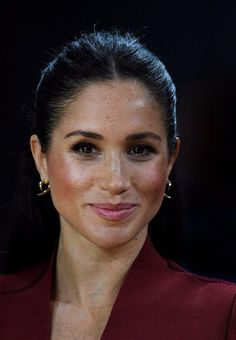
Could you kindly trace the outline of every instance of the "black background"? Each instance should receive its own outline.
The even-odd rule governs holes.
[[[179,132],[182,142],[181,152],[172,177],[173,186],[172,201],[164,203],[164,209],[169,212],[165,242],[160,239],[163,254],[173,258],[189,269],[198,273],[225,278],[236,281],[236,249],[235,169],[235,122],[236,106],[235,102],[236,64],[236,8],[235,1],[195,1],[111,2],[107,3],[70,1],[62,3],[46,2],[33,2],[29,5],[22,2],[14,3],[9,1],[1,4],[1,16],[0,87],[1,91],[0,112],[0,141],[1,161],[0,166],[1,190],[0,201],[2,222],[0,236],[2,245],[7,233],[7,205],[13,198],[16,182],[17,156],[20,152],[28,131],[25,113],[31,105],[35,87],[39,78],[40,70],[46,63],[55,49],[68,40],[73,38],[82,31],[93,31],[94,24],[98,29],[108,29],[114,27],[130,30],[141,36],[148,47],[156,53],[167,67],[172,76],[177,87]]]

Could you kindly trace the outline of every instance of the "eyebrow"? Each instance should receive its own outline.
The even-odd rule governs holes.
[[[139,140],[147,138],[157,139],[155,140],[161,141],[161,137],[158,135],[152,132],[146,131],[148,132],[144,132],[132,134],[126,137],[127,142],[128,141],[133,140]]]
[[[102,140],[104,139],[103,136],[97,133],[88,131],[77,130],[72,132],[71,132],[67,134],[64,138],[68,138],[72,136],[77,136],[81,135],[85,137],[91,138],[93,139]]]
[[[158,135],[152,132],[148,131],[143,131],[145,132],[136,133],[129,135],[126,138],[127,141],[138,140],[139,140],[147,138],[151,138],[156,140],[161,141],[161,137]],[[103,140],[104,138],[103,136],[97,133],[89,131],[77,130],[76,130],[67,134],[64,138],[68,138],[72,136],[81,136],[79,135],[86,137],[98,140]]]

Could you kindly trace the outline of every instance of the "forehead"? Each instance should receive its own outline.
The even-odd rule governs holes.
[[[84,127],[91,129],[100,127],[112,129],[116,127],[130,128],[131,129],[136,127],[139,128],[143,125],[148,128],[162,125],[161,110],[158,104],[147,88],[145,86],[134,80],[114,80],[110,81],[94,83],[86,86],[73,101],[68,104],[66,108],[60,126],[69,128],[72,125],[76,125],[76,127]]]

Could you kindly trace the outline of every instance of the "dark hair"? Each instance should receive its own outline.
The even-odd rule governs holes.
[[[89,34],[83,34],[78,38],[66,44],[42,72],[41,78],[36,90],[34,106],[32,114],[32,133],[37,134],[44,152],[46,152],[50,144],[51,136],[53,130],[60,120],[66,106],[71,101],[89,84],[117,79],[133,79],[138,81],[148,89],[160,106],[167,133],[169,154],[175,151],[176,143],[176,98],[175,87],[170,76],[162,62],[151,52],[142,45],[139,40],[129,33],[123,34],[116,32],[97,32]],[[19,190],[17,221],[13,223],[18,226],[14,233],[14,237],[11,242],[12,250],[8,260],[7,271],[12,271],[41,260],[50,254],[59,236],[59,226],[58,215],[52,203],[50,196],[37,198],[37,185],[39,178],[28,146],[27,153],[22,160],[21,183]]]
[[[117,33],[101,32],[96,32],[89,34],[84,34],[80,37],[67,44],[55,58],[43,71],[36,93],[35,108],[34,132],[38,135],[43,149],[46,150],[50,142],[51,133],[55,126],[60,121],[60,117],[69,101],[73,100],[83,88],[91,83],[117,79],[133,79],[137,80],[145,86],[151,93],[162,109],[163,117],[166,126],[167,132],[169,152],[171,153],[175,150],[176,144],[176,98],[175,87],[170,76],[162,62],[151,52],[144,47],[137,39],[128,33],[122,35]]]

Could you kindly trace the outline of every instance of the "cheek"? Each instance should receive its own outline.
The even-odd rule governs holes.
[[[142,177],[142,186],[139,186],[139,191],[142,195],[143,204],[145,220],[149,223],[154,217],[158,212],[160,208],[163,201],[166,185],[167,171],[166,173],[165,167],[161,167],[157,165],[151,165],[142,173],[145,173],[145,176],[140,174]]]
[[[166,174],[165,167],[161,166],[157,164],[150,164],[144,171],[140,172],[137,178],[136,179],[140,186],[141,184],[143,193],[147,195],[151,199],[157,199],[159,195],[162,199],[165,189],[166,183]]]
[[[69,201],[73,196],[76,191],[77,195],[79,190],[81,193],[91,184],[92,180],[91,176],[90,176],[88,171],[84,171],[83,167],[79,166],[77,161],[71,157],[67,158],[62,156],[60,157],[51,157],[48,163],[48,174],[51,187],[51,192],[53,200],[55,200],[63,198]]]

